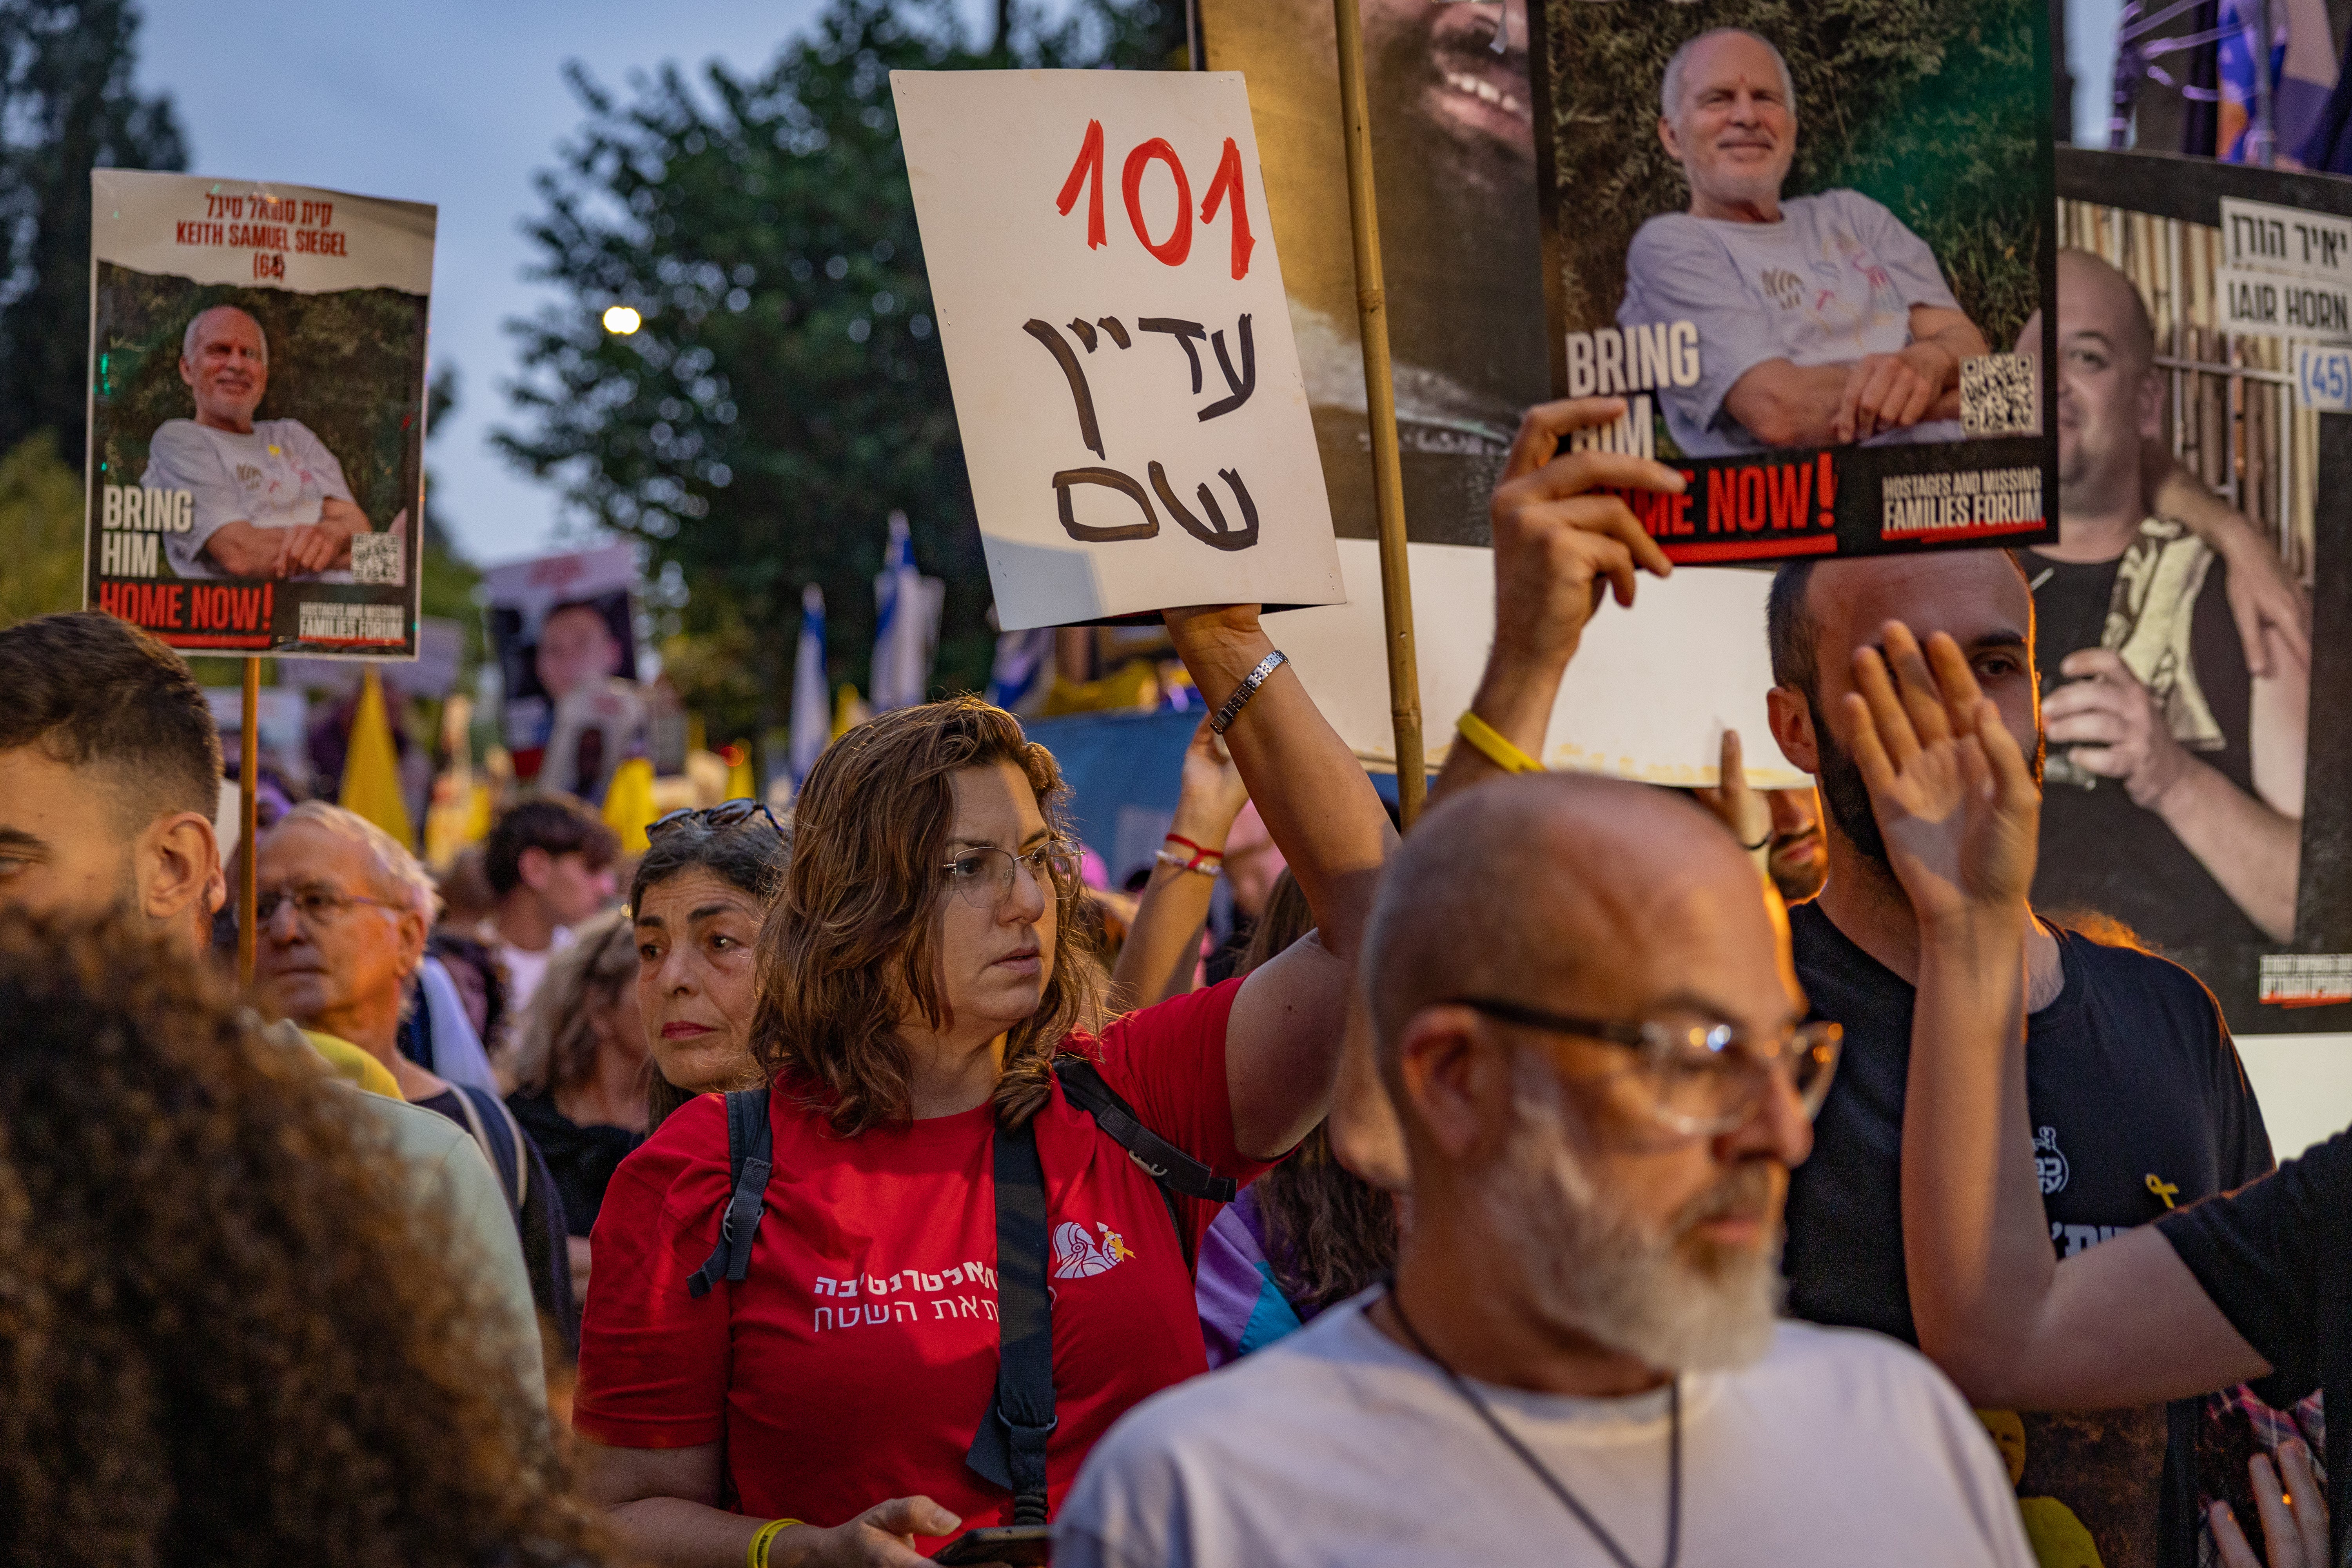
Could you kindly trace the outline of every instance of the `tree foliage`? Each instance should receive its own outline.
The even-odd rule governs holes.
[[[714,62],[695,79],[670,65],[617,92],[570,68],[587,121],[538,185],[546,210],[531,226],[543,276],[568,297],[530,321],[515,323],[528,375],[511,393],[527,428],[498,437],[532,472],[559,479],[577,516],[646,542],[657,574],[683,589],[676,629],[750,652],[757,716],[738,710],[743,685],[714,690],[713,737],[775,724],[788,691],[802,584],[819,583],[828,597],[829,665],[858,678],[872,642],[873,591],[890,510],[908,513],[923,568],[949,582],[939,682],[977,686],[987,670],[989,594],[889,91],[888,72],[1019,65],[1181,64],[1181,9],[1147,0],[1093,0],[1058,26],[1008,5],[1009,23],[983,47],[970,37],[947,0],[835,0],[803,37],[787,43],[762,72],[740,76]],[[626,337],[605,331],[599,319],[614,303],[640,311],[643,327]],[[684,658],[679,673],[725,660]]]
[[[2042,235],[2032,171],[2048,158],[2050,66],[2035,50],[2046,0],[1711,0],[1705,5],[1594,6],[1550,0],[1546,8],[1559,196],[1556,210],[1566,313],[1571,327],[1610,322],[1622,291],[1624,251],[1643,220],[1688,204],[1681,167],[1666,155],[1654,132],[1663,68],[1684,40],[1717,26],[1745,26],[1777,44],[1795,81],[1799,132],[1787,195],[1852,187],[1885,204],[1930,247],[1962,307],[1996,349],[2006,349],[2039,300],[2035,269]]]
[[[53,432],[41,431],[0,458],[0,627],[46,613],[79,608],[82,595],[83,489],[80,474],[61,458]]]
[[[57,432],[58,451],[78,458],[84,447],[91,215],[89,174],[94,166],[178,171],[187,166],[187,148],[167,96],[142,98],[131,84],[138,12],[129,0],[0,0],[0,451],[11,450],[41,428]]]

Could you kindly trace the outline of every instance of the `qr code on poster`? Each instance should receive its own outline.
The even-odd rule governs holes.
[[[395,532],[356,533],[351,540],[352,582],[361,584],[403,586],[402,538]]]
[[[1959,367],[1960,416],[1963,430],[1969,437],[2039,433],[2040,394],[2034,361],[2027,355],[2005,352],[1962,359]]]

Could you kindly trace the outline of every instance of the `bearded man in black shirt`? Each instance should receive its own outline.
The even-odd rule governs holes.
[[[1776,577],[1768,617],[1776,687],[1768,699],[1775,735],[1790,762],[1818,778],[1828,818],[1829,879],[1820,899],[1790,911],[1797,974],[1816,1015],[1845,1025],[1848,1041],[1839,1077],[1818,1121],[1814,1156],[1792,1176],[1786,1259],[1791,1312],[1817,1321],[1874,1328],[1916,1343],[1905,1271],[1899,1190],[1903,1121],[1921,937],[1912,904],[1893,872],[1843,715],[1857,652],[1876,646],[1888,621],[1951,636],[2030,768],[2041,753],[2032,599],[2019,566],[2001,552],[1964,552],[1785,565]],[[2211,994],[2180,967],[2131,948],[2106,945],[2045,921],[2029,921],[2023,939],[2032,1159],[2054,1251],[2073,1257],[2186,1203],[2253,1180],[2273,1165],[2263,1121]],[[2198,1521],[2197,1407],[2189,1402],[2088,1416],[2024,1415],[2025,1468],[2020,1493],[2059,1528],[2086,1531],[2104,1563],[2193,1564]]]
[[[2023,554],[2040,617],[2035,651],[2045,685],[2043,721],[2050,746],[2034,902],[2044,910],[2100,911],[2201,970],[2205,955],[2290,941],[2295,914],[2309,679],[2308,649],[2275,627],[2250,653],[2231,622],[2229,562],[2147,487],[2144,449],[2160,429],[2161,384],[2151,321],[2138,290],[2115,268],[2084,251],[2059,254],[2057,377],[2061,540]],[[2042,332],[2037,313],[2019,340],[2038,353]]]

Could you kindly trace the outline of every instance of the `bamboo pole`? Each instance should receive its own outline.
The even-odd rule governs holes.
[[[1333,0],[1359,312],[1378,520],[1384,623],[1401,818],[1409,829],[1421,809],[1425,789],[1425,770],[1401,469],[1367,104],[1359,0]]]
[[[237,895],[237,969],[240,984],[250,987],[255,971],[257,932],[256,927],[257,813],[258,759],[259,658],[247,658],[243,663],[239,794],[239,868]]]

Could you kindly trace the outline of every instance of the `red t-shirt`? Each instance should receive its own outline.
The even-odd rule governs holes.
[[[680,1109],[614,1173],[593,1231],[594,1268],[584,1316],[574,1427],[606,1446],[667,1449],[723,1441],[733,1505],[743,1512],[835,1525],[889,1498],[923,1493],[962,1518],[965,1528],[1011,1522],[1012,1495],[971,1471],[964,1458],[994,1394],[1001,1344],[996,1315],[992,1116],[990,1107],[838,1138],[818,1114],[772,1094],[775,1163],[747,1279],[693,1300],[686,1281],[712,1252],[730,1189],[723,1100],[709,1094]],[[1056,1507],[1091,1447],[1120,1415],[1154,1392],[1207,1369],[1192,1284],[1159,1187],[1087,1113],[1069,1105],[1057,1082],[1034,1123],[1050,1221],[1053,1354],[1058,1425],[1048,1444],[1049,1500]],[[1224,1038],[1238,981],[1150,1007],[1064,1046],[1091,1056],[1143,1123],[1225,1174],[1245,1182],[1265,1168],[1234,1149]],[[1193,1247],[1219,1205],[1179,1198]]]

